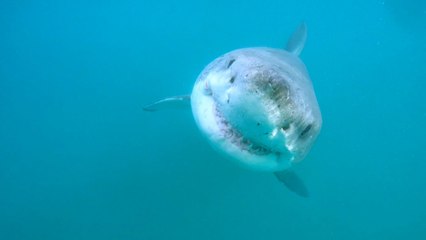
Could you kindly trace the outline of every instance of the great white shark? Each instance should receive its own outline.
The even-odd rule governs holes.
[[[271,172],[292,191],[303,197],[308,197],[307,189],[299,177],[290,169],[292,165],[303,160],[310,150],[320,131],[322,124],[322,119],[320,110],[311,81],[306,68],[299,56],[304,47],[307,34],[306,24],[302,23],[289,39],[285,49],[280,49],[261,47],[238,49],[227,53],[212,61],[200,74],[194,85],[191,94],[166,98],[144,107],[145,111],[154,111],[180,105],[190,105],[196,124],[212,146],[226,157],[242,165],[255,170]]]

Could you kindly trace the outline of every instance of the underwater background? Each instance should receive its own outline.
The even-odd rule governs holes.
[[[426,2],[422,0],[309,1],[255,0],[241,1],[224,0],[138,1],[52,1],[1,0],[0,5],[0,240],[29,239],[336,239],[426,239]],[[282,48],[290,35],[303,20],[308,26],[307,43],[301,57],[307,66],[314,85],[324,121],[322,131],[308,157],[294,168],[309,188],[310,198],[304,199],[290,192],[272,174],[250,171],[224,159],[212,149],[196,127],[189,109],[174,110],[151,113],[143,112],[142,106],[164,97],[189,93],[197,76],[208,63],[225,52],[238,48],[260,46]]]

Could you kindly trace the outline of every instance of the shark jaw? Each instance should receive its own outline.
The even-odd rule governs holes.
[[[310,81],[302,63],[294,56],[284,51],[262,48],[256,49],[244,49],[233,51],[213,61],[200,75],[193,89],[191,97],[191,105],[196,123],[215,149],[244,166],[257,170],[266,171],[279,171],[289,168],[292,163],[302,160],[309,151],[321,127],[321,118]],[[287,58],[292,64],[281,61]]]
[[[226,157],[235,161],[241,165],[255,170],[274,171],[289,168],[291,162],[287,160],[289,156],[284,157],[281,153],[272,150],[252,142],[236,129],[231,126],[229,122],[225,119],[220,111],[216,102],[212,97],[204,96],[202,92],[204,88],[203,83],[199,83],[194,86],[194,90],[191,96],[191,107],[192,105],[195,120],[202,132],[209,141],[213,147],[215,149]]]

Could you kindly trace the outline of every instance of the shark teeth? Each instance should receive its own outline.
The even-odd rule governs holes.
[[[266,155],[270,154],[274,152],[264,147],[254,143],[248,139],[243,136],[239,131],[232,127],[228,121],[224,118],[220,111],[219,111],[216,106],[215,111],[216,121],[220,127],[223,137],[228,140],[233,144],[239,147],[241,150],[246,151],[252,154],[261,155]]]

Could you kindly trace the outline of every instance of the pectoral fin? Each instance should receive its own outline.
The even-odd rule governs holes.
[[[184,108],[188,108],[190,105],[190,96],[188,95],[183,95],[179,96],[176,96],[170,97],[163,99],[151,104],[144,107],[143,106],[143,110],[152,112],[160,110],[169,109]]]
[[[309,192],[301,178],[299,178],[295,172],[289,169],[278,172],[274,172],[274,174],[280,182],[281,182],[291,191],[302,197],[306,198],[309,197]]]
[[[302,51],[304,47],[306,41],[307,35],[307,28],[305,23],[303,21],[289,39],[287,43],[286,50],[296,55],[299,55]]]

